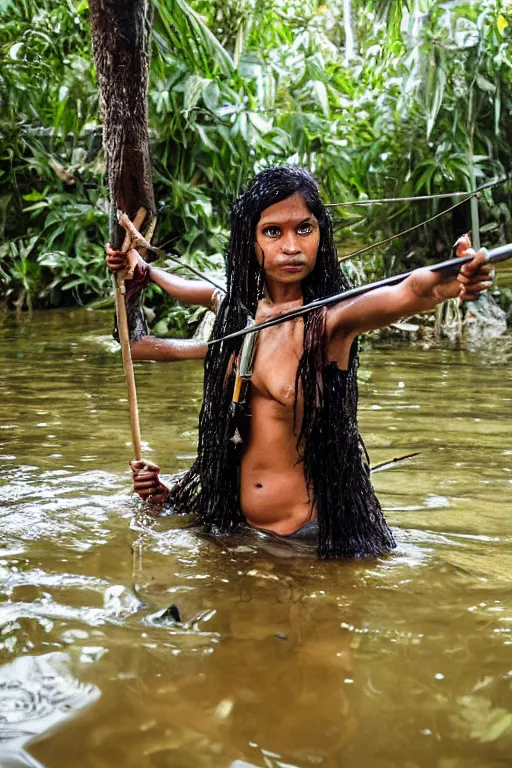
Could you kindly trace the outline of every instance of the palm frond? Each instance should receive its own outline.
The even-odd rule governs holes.
[[[372,4],[377,18],[385,23],[390,37],[395,38],[400,37],[400,27],[404,10],[410,10],[411,0],[374,0]]]
[[[204,22],[201,16],[184,0],[152,0],[155,8],[154,33],[155,41],[160,52],[171,52],[184,61],[191,70],[209,77],[216,71],[228,75],[234,71],[235,66],[231,56]]]

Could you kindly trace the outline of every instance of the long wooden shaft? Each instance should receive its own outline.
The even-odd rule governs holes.
[[[123,276],[120,274],[112,277],[114,289],[116,314],[119,337],[121,346],[123,366],[127,385],[130,420],[134,458],[137,460],[142,460],[142,450],[135,378],[131,353],[128,322],[125,298],[126,293]]]
[[[411,275],[412,271],[382,279],[376,282],[356,287],[335,295],[314,301],[259,324],[254,324],[220,338],[209,341],[207,346],[213,346],[227,340],[238,338],[302,316],[316,309],[334,304],[363,295],[379,288],[398,284]],[[471,261],[474,256],[465,256],[444,261],[433,265],[429,265],[429,269],[434,272],[457,270],[463,265]],[[488,251],[487,263],[496,264],[512,258],[512,243],[510,243]]]
[[[126,270],[118,272],[116,276],[112,276],[114,290],[117,324],[122,354],[123,365],[127,386],[130,420],[134,457],[137,461],[142,459],[141,438],[135,378],[132,359],[126,303],[126,295],[125,280],[132,278],[135,265],[135,252],[131,250],[132,238],[127,231],[122,247],[123,252],[128,252],[128,266]],[[135,226],[139,227],[145,219],[147,212],[142,206],[136,214],[134,221]]]

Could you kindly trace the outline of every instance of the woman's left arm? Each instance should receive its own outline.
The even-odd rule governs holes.
[[[403,318],[430,310],[446,299],[459,297],[463,301],[476,300],[482,291],[486,290],[492,283],[491,273],[492,267],[486,260],[486,250],[476,253],[470,248],[458,249],[457,257],[474,255],[471,261],[463,265],[457,275],[431,271],[428,267],[415,270],[402,282],[395,286],[381,288],[335,306],[328,310],[326,321],[327,331],[331,339],[339,334],[344,337],[355,337],[360,333],[385,327]]]

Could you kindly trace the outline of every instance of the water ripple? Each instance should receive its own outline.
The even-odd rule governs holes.
[[[79,711],[92,704],[100,697],[100,691],[95,685],[82,683],[72,675],[70,670],[71,658],[67,653],[58,652],[37,656],[22,656],[3,666],[0,670],[0,758],[21,749],[30,740],[75,716]]]

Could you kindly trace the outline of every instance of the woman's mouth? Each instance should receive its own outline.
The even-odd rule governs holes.
[[[289,272],[297,272],[301,271],[304,267],[304,264],[299,262],[290,262],[282,265],[281,269],[284,271]]]

